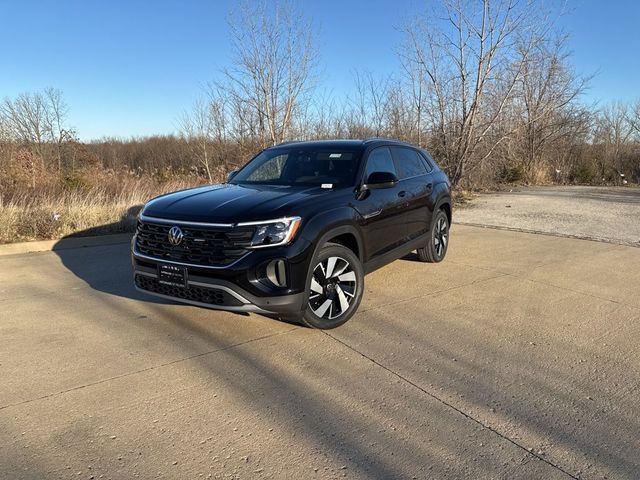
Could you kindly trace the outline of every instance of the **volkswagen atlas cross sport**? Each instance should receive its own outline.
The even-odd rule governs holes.
[[[347,321],[357,310],[364,292],[364,275],[416,249],[419,261],[440,263],[447,253],[452,212],[449,179],[427,152],[406,143],[383,139],[292,142],[265,149],[240,169],[229,174],[227,183],[194,188],[163,195],[148,202],[140,213],[132,248],[135,286],[144,292],[194,305],[237,312],[255,312],[290,320],[297,320],[309,326],[324,329],[337,327]]]

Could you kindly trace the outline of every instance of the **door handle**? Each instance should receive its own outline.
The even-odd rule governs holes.
[[[368,219],[376,216],[380,214],[381,214],[382,210],[378,210],[373,212],[372,212],[368,214],[363,215],[364,220],[365,219]]]
[[[398,197],[405,197],[406,193],[406,191],[401,191],[398,193]]]

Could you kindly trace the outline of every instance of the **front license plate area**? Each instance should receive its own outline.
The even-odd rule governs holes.
[[[184,267],[172,265],[159,264],[158,267],[158,283],[165,285],[186,288],[187,286],[187,269]]]

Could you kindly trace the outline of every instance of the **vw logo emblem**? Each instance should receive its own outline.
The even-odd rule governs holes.
[[[184,234],[181,229],[177,226],[173,226],[169,231],[168,236],[168,240],[171,245],[175,246],[179,245],[182,241],[184,237]]]

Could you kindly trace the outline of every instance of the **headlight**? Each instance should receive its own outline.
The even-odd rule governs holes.
[[[301,221],[301,217],[287,217],[278,219],[265,221],[238,223],[237,226],[255,226],[256,230],[251,241],[250,248],[259,248],[284,245],[288,243],[293,239]]]

